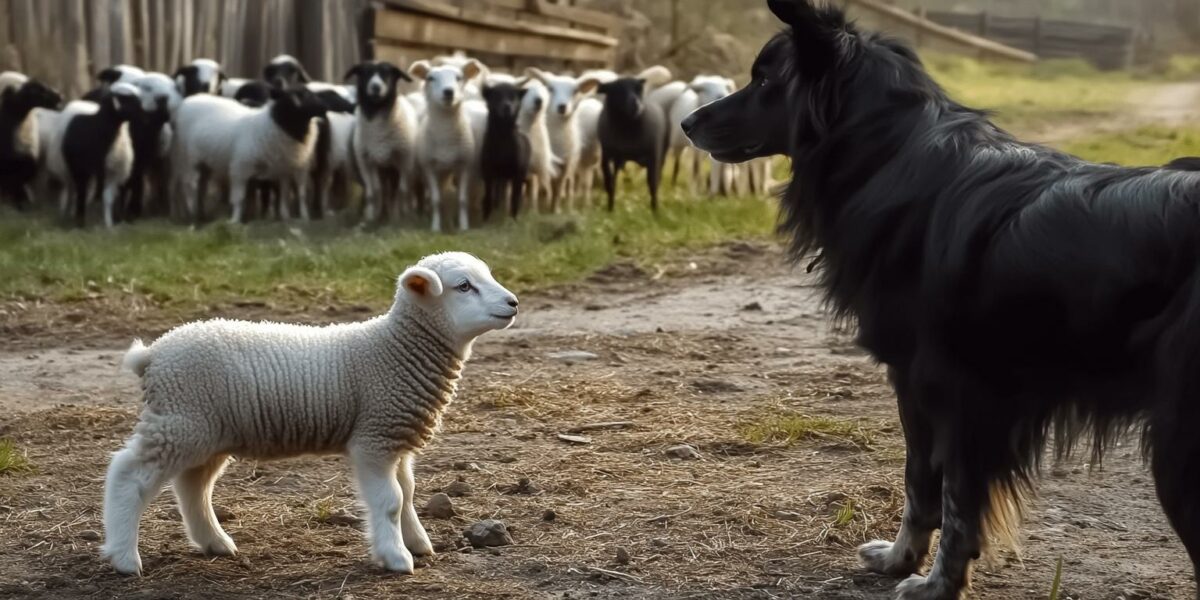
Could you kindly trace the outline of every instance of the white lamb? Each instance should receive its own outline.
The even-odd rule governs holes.
[[[546,119],[546,114],[550,99],[546,86],[536,79],[523,82],[526,92],[523,98],[517,124],[529,139],[531,148],[530,173],[530,198],[532,206],[537,207],[542,193],[549,199],[552,195],[553,180],[558,176],[561,160],[554,155]]]
[[[702,75],[694,78],[687,86],[687,90],[674,101],[668,112],[670,128],[669,150],[675,157],[673,184],[677,181],[679,172],[689,157],[692,174],[689,185],[694,189],[700,172],[700,156],[683,133],[680,125],[685,118],[698,108],[724,98],[735,91],[736,85],[732,80],[719,76],[706,76]],[[726,194],[731,193],[736,170],[734,166],[721,163],[710,157],[710,172],[709,195]]]
[[[112,458],[106,480],[103,517],[106,539],[101,551],[119,573],[136,574],[142,567],[137,547],[139,518],[147,505],[171,480],[189,539],[208,555],[234,555],[237,547],[219,525],[212,508],[212,487],[232,455],[263,460],[310,454],[348,454],[362,501],[368,509],[368,531],[373,558],[391,571],[413,573],[413,554],[430,555],[434,550],[414,508],[413,458],[432,438],[455,391],[476,337],[511,326],[517,314],[518,298],[495,281],[485,263],[463,252],[429,256],[401,274],[391,311],[370,321],[321,327],[219,320],[192,323],[171,331],[147,347],[135,340],[123,363],[142,378],[145,405],[130,440]]]
[[[419,61],[410,67],[409,72],[414,78],[425,80],[424,93],[427,105],[418,136],[418,163],[424,175],[432,213],[431,230],[441,232],[441,183],[447,178],[456,177],[458,200],[459,229],[465,232],[469,227],[470,185],[478,165],[476,131],[487,118],[479,119],[475,104],[469,109],[466,105],[466,85],[485,71],[484,65],[470,58],[462,68],[447,65],[434,67],[428,61]]]
[[[552,153],[563,163],[558,175],[554,182],[551,199],[552,210],[557,211],[561,210],[563,204],[573,201],[572,183],[579,165],[581,153],[580,129],[578,123],[578,109],[585,98],[595,88],[583,89],[580,85],[581,79],[549,73],[536,68],[529,68],[526,72],[531,77],[541,82],[548,90],[550,98],[546,121]]]
[[[188,212],[198,220],[210,175],[230,184],[231,222],[242,222],[248,183],[252,180],[279,181],[289,185],[300,206],[302,219],[308,219],[306,196],[307,185],[318,136],[317,119],[325,115],[324,105],[305,87],[285,91],[272,91],[272,102],[259,110],[226,98],[205,94],[194,95],[183,101],[175,116],[176,138],[176,168],[186,183]],[[288,202],[282,198],[280,203],[284,218],[288,217]]]

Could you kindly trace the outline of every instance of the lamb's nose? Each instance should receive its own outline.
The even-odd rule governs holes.
[[[443,96],[446,101],[450,101],[453,100],[454,96],[454,91],[452,90],[444,90],[443,95]]]
[[[567,106],[565,105],[559,105],[557,108],[558,113],[561,115],[566,115],[567,111]]]
[[[517,299],[515,298],[511,298],[513,299],[508,300],[508,305],[514,309],[518,308],[519,303]]]

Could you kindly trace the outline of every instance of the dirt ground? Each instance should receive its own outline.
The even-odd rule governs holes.
[[[170,324],[165,316],[111,306],[4,306],[0,314],[0,438],[11,438],[37,468],[34,473],[0,476],[0,598],[577,598],[888,598],[896,581],[864,573],[857,565],[853,547],[868,539],[894,536],[902,502],[903,446],[891,393],[880,369],[856,349],[847,333],[831,329],[809,275],[786,265],[779,247],[733,244],[673,260],[654,270],[614,264],[583,283],[525,297],[518,327],[480,340],[459,398],[449,409],[442,432],[417,463],[417,503],[460,479],[471,491],[454,499],[457,518],[422,518],[440,552],[407,578],[385,572],[369,562],[346,463],[339,457],[235,463],[217,485],[216,501],[241,552],[237,558],[207,559],[189,547],[168,491],[155,502],[142,521],[143,578],[117,577],[98,557],[101,494],[107,459],[131,430],[139,403],[134,376],[116,370],[131,335],[154,336]],[[1046,598],[1061,556],[1065,599],[1191,599],[1191,566],[1158,507],[1134,440],[1113,452],[1100,472],[1078,462],[1049,466],[1022,533],[1020,560],[1010,551],[976,568],[975,598]],[[212,307],[212,314],[319,321],[359,318],[385,307],[315,307],[273,314],[269,305]],[[747,428],[792,413],[849,425],[792,442],[757,439]],[[462,549],[461,530],[483,517],[506,522],[516,544],[490,551]],[[587,443],[568,443],[557,436],[582,425],[628,420],[629,427],[586,431]],[[666,453],[675,445],[692,444],[699,456],[681,459]],[[595,359],[554,357],[568,350],[594,353]]]

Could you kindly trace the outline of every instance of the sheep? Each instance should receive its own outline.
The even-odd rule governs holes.
[[[444,253],[424,258],[400,276],[393,304],[386,314],[367,321],[321,327],[222,320],[195,322],[172,330],[147,347],[135,340],[124,358],[122,366],[140,376],[145,406],[129,440],[111,459],[105,483],[103,514],[105,540],[100,552],[120,574],[141,574],[142,565],[138,547],[138,524],[143,510],[171,479],[189,540],[208,555],[236,555],[236,544],[220,527],[212,508],[212,489],[230,457],[276,459],[307,454],[344,454],[351,460],[360,497],[368,510],[367,530],[373,559],[392,572],[413,573],[413,555],[432,555],[434,550],[414,508],[413,456],[431,441],[455,392],[477,337],[512,325],[518,313],[518,298],[498,283],[484,262],[465,253]]]
[[[313,173],[316,218],[322,218],[331,214],[331,192],[335,180],[350,181],[356,174],[353,150],[353,136],[357,128],[355,115],[329,111],[319,123],[320,129]]]
[[[579,163],[581,146],[579,127],[577,123],[577,109],[585,96],[594,89],[581,89],[580,81],[572,77],[555,75],[536,68],[528,68],[526,74],[541,83],[548,89],[550,100],[546,119],[547,130],[552,152],[563,164],[554,182],[550,201],[552,210],[556,212],[561,210],[561,204],[573,200],[568,194]]]
[[[353,154],[359,167],[365,195],[364,220],[371,223],[387,211],[396,208],[397,193],[405,197],[414,163],[418,121],[415,111],[405,97],[399,95],[400,82],[413,80],[408,73],[391,63],[368,61],[355,66],[347,72],[346,79],[355,79],[359,104],[355,115],[356,125],[352,139]]]
[[[69,184],[70,196],[74,201],[74,221],[77,228],[86,225],[86,205],[91,196],[93,182],[102,185],[105,226],[111,228],[114,224],[114,210],[120,188],[126,183],[133,169],[134,156],[129,131],[129,122],[142,109],[138,89],[129,83],[118,83],[113,85],[97,103],[81,101],[71,103],[58,117],[56,126],[58,130],[48,163],[52,172],[62,181]]]
[[[480,166],[485,188],[483,219],[488,221],[497,201],[503,201],[506,183],[510,190],[511,216],[515,219],[519,214],[522,202],[525,183],[530,171],[531,147],[529,138],[519,127],[518,120],[525,91],[515,85],[502,83],[498,85],[485,85],[482,92],[487,104],[488,115],[485,134],[480,145]]]
[[[604,106],[602,102],[595,98],[583,98],[577,107],[576,125],[578,132],[579,153],[574,175],[571,181],[571,194],[573,198],[582,195],[585,199],[590,198],[593,192],[596,176],[602,160],[602,150],[599,137],[599,122]]]
[[[244,105],[257,108],[265,106],[270,100],[270,93],[272,88],[264,82],[258,81],[250,81],[241,86],[229,97]]]
[[[308,218],[307,203],[303,202],[318,136],[316,119],[325,116],[325,108],[311,92],[302,87],[286,91],[272,90],[272,102],[266,108],[254,109],[222,97],[207,95],[191,96],[183,102],[175,116],[176,135],[181,141],[179,167],[186,177],[189,211],[197,221],[202,218],[201,210],[210,174],[230,183],[231,222],[240,223],[243,219],[247,186],[254,179],[281,181],[290,185],[300,203],[303,218]],[[280,202],[286,219],[288,202]]]
[[[737,88],[733,81],[725,77],[700,75],[694,78],[687,86],[687,90],[675,100],[668,110],[668,120],[670,124],[669,151],[674,154],[675,160],[672,179],[673,184],[677,183],[679,172],[684,162],[685,152],[691,151],[693,177],[691,184],[694,188],[695,182],[699,175],[699,157],[680,127],[682,120],[700,107],[719,100],[732,93]],[[710,157],[711,170],[710,174],[709,195],[730,192],[733,182],[734,166],[721,163]]]
[[[180,67],[174,74],[174,79],[182,96],[189,97],[199,94],[206,94],[217,95],[221,93],[226,78],[220,64],[212,59],[201,58],[193,60],[190,64]]]
[[[665,156],[668,134],[665,115],[658,104],[645,100],[646,79],[624,78],[597,86],[597,92],[605,95],[604,106],[599,123],[599,135],[603,156],[601,166],[608,199],[608,210],[613,211],[615,204],[615,176],[620,172],[627,161],[634,161],[646,168],[652,210],[658,212],[658,192],[662,166]],[[592,79],[584,81],[583,86],[597,82]]]
[[[329,111],[352,114],[355,109],[355,97],[352,89],[345,86],[323,82],[313,81],[300,62],[292,56],[283,54],[274,58],[263,68],[263,79],[272,87],[283,90],[299,85],[303,85],[319,97]]]
[[[534,208],[538,205],[540,196],[544,192],[548,200],[551,196],[553,182],[558,175],[562,160],[554,155],[546,121],[546,110],[549,105],[549,93],[545,85],[535,79],[524,80],[526,92],[523,98],[518,120],[521,131],[528,137],[531,149],[530,162],[530,195]]]
[[[455,66],[432,66],[428,61],[417,61],[408,70],[413,77],[426,80],[424,91],[427,103],[426,113],[418,134],[418,163],[424,174],[432,213],[431,230],[441,232],[441,182],[448,176],[457,176],[459,230],[469,229],[470,182],[478,163],[475,127],[464,101],[464,87],[484,71],[483,65],[476,60],[470,58],[461,69]]]
[[[18,208],[23,209],[31,203],[29,187],[37,173],[38,161],[41,150],[36,109],[56,109],[63,100],[58,93],[40,82],[12,72],[0,73],[0,198],[7,197],[12,198]]]

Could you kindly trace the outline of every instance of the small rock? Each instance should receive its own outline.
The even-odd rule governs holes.
[[[691,385],[699,392],[708,394],[731,393],[743,391],[742,387],[732,382],[721,380],[704,379],[706,380],[696,380]]]
[[[665,539],[659,538],[655,538],[650,541],[652,546],[662,548],[660,547],[665,547],[669,544]]]
[[[445,493],[437,493],[430,497],[425,507],[424,511],[427,516],[438,519],[448,519],[458,515],[453,506],[449,496]]]
[[[591,352],[574,350],[572,351],[566,351],[550,353],[546,356],[551,359],[566,362],[581,362],[599,359],[599,355]]]
[[[475,523],[463,531],[464,538],[473,546],[479,548],[511,545],[513,541],[505,524],[499,520],[488,519]]]
[[[661,326],[656,328],[656,333],[665,333],[665,331]]]
[[[443,491],[448,497],[461,497],[471,494],[472,490],[471,486],[466,481],[458,480],[446,486]]]
[[[540,493],[542,490],[539,486],[528,478],[521,478],[515,486],[509,487],[506,491],[511,494],[532,495]]]
[[[615,562],[619,565],[628,565],[631,561],[631,557],[627,549],[623,547],[618,547],[616,551]]]
[[[698,459],[700,455],[699,451],[692,446],[686,444],[682,444],[668,448],[665,452],[668,456],[683,460],[691,460]]]
[[[102,537],[100,533],[96,531],[92,530],[85,530],[80,532],[77,536],[79,538],[86,541],[99,541]]]
[[[759,312],[763,311],[762,305],[758,302],[753,302],[742,307],[742,311],[753,312]]]
[[[554,522],[557,518],[557,513],[552,509],[548,509],[543,512],[542,521],[547,522]]]
[[[323,522],[330,525],[339,526],[353,527],[362,523],[362,519],[352,513],[344,511],[339,511],[338,513],[334,513],[323,520]]]
[[[1063,478],[1068,476],[1068,471],[1064,468],[1060,466],[1055,466],[1051,471],[1051,476],[1055,478]]]
[[[236,520],[238,517],[233,511],[226,507],[220,506],[214,506],[214,513],[217,518],[218,522],[223,523],[230,520]]]
[[[500,556],[502,552],[498,549],[500,548],[492,547],[491,547],[487,549],[488,553],[493,556]]]
[[[470,470],[471,471],[476,471],[480,470],[477,464],[463,461],[459,461],[452,464],[455,470],[464,471]]]

